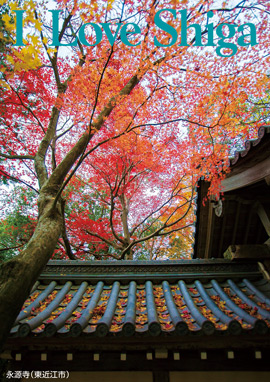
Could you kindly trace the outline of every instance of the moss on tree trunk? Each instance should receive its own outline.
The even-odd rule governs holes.
[[[47,197],[47,202],[42,207],[42,213],[39,219],[35,232],[24,251],[15,258],[8,261],[0,266],[0,349],[1,349],[24,302],[28,297],[32,287],[46,264],[50,258],[56,246],[58,239],[61,234],[63,227],[63,219],[59,209],[51,209],[53,198],[49,202]]]

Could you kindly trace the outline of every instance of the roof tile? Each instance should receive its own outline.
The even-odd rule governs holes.
[[[185,335],[199,333],[210,335],[217,333],[226,333],[238,335],[243,331],[248,331],[252,330],[262,335],[269,331],[270,323],[270,300],[265,293],[265,281],[251,281],[246,278],[240,279],[229,279],[221,281],[213,279],[205,283],[198,279],[191,283],[181,279],[177,282],[165,280],[160,283],[149,280],[139,284],[132,280],[126,285],[122,285],[117,280],[106,286],[102,280],[95,285],[83,280],[78,283],[67,281],[64,285],[54,281],[47,285],[41,282],[27,299],[17,319],[13,329],[10,335],[23,337],[31,335],[59,336],[65,334],[76,337],[82,335],[95,335],[101,337],[109,335],[119,335],[123,336],[142,335],[158,336],[163,335]]]

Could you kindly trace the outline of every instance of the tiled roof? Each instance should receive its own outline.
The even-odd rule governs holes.
[[[131,264],[131,262],[99,262],[76,265],[77,262],[53,262],[47,266],[26,302],[16,321],[11,333],[12,337],[93,336],[183,336],[199,334],[214,335],[232,334],[237,335],[244,332],[251,332],[259,334],[269,333],[270,321],[270,283],[263,278],[257,263],[242,262],[233,264],[227,260],[211,261],[195,260],[197,261],[159,262],[138,262]]]
[[[259,145],[264,138],[269,138],[270,128],[270,126],[261,126],[258,130],[258,137],[255,139],[246,140],[245,142],[245,146],[244,150],[240,151],[236,151],[232,157],[230,159],[230,166],[232,166],[236,164],[239,160],[240,159],[245,157],[251,152],[253,148]]]

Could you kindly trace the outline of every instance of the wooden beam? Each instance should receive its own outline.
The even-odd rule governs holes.
[[[197,204],[197,209],[196,214],[197,218],[196,225],[195,239],[194,248],[194,258],[205,258],[206,241],[207,231],[207,227],[209,208],[210,201],[207,197],[208,190],[210,185],[210,183],[206,181],[200,180],[198,183],[197,197],[198,195]]]
[[[259,267],[261,272],[262,272],[264,279],[268,280],[269,282],[270,278],[270,274],[269,276],[270,268],[270,260],[264,260],[262,264],[262,262],[258,262]]]
[[[270,156],[268,158],[254,166],[243,171],[238,174],[229,176],[222,181],[222,192],[226,192],[238,189],[258,182],[270,176]]]
[[[266,175],[265,180],[268,186],[270,186],[270,175],[268,176],[267,177]]]
[[[168,357],[168,350],[166,349],[156,349],[155,352],[155,358],[158,359],[167,359]]]
[[[229,260],[242,258],[242,259],[246,258],[261,259],[270,259],[270,247],[266,244],[255,244],[253,245],[232,245],[228,247],[224,254],[224,257]]]
[[[259,202],[257,202],[256,205],[256,211],[269,237],[270,237],[270,222],[269,215],[270,217],[269,211],[266,210],[263,205]]]
[[[222,222],[221,233],[219,242],[218,257],[222,257],[222,250],[224,238],[225,229],[226,227],[227,217],[226,213],[225,213],[222,218]],[[226,205],[225,203],[225,207],[226,209]]]
[[[234,336],[234,340],[235,344],[251,343],[248,348],[230,347],[225,347],[224,344],[222,349],[215,348],[210,351],[192,349],[186,352],[181,352],[181,361],[170,358],[165,360],[154,360],[149,362],[145,358],[145,354],[139,353],[127,357],[127,362],[122,362],[118,356],[112,360],[107,356],[102,362],[95,362],[89,358],[89,354],[82,355],[78,352],[76,355],[76,362],[71,362],[63,359],[63,355],[61,351],[54,353],[49,362],[43,362],[35,356],[28,354],[24,361],[11,361],[9,364],[9,370],[32,370],[34,365],[34,370],[67,370],[70,372],[80,372],[129,371],[141,371],[154,372],[154,382],[169,382],[169,373],[175,371],[229,371],[270,371],[270,365],[269,360],[270,356],[269,339],[269,333],[263,338],[258,338],[254,336],[250,339],[243,339],[242,336]],[[227,351],[234,351],[234,358],[228,358]],[[207,358],[201,359],[201,352],[207,353]],[[227,336],[222,336],[223,343],[228,341]],[[209,340],[209,335],[208,339],[204,339],[206,344]],[[200,378],[194,379],[199,382]],[[185,381],[184,376],[181,380]],[[262,342],[266,343],[263,346]],[[100,380],[103,380],[101,375]]]
[[[270,238],[269,238],[263,243],[266,244],[269,246],[270,246]]]

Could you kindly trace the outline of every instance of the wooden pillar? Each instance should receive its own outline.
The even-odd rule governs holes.
[[[214,226],[215,214],[213,210],[213,207],[211,203],[209,203],[209,210],[207,227],[206,244],[205,254],[204,258],[210,258],[212,255],[212,248],[213,234]]]
[[[169,373],[168,371],[153,371],[153,382],[170,382]]]

